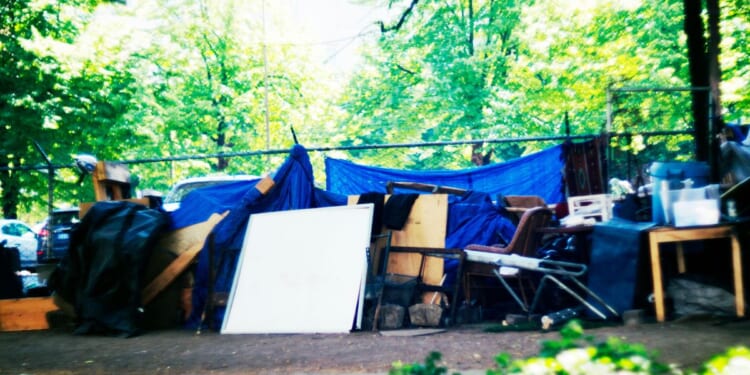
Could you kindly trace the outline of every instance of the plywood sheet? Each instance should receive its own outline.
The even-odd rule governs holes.
[[[403,230],[392,232],[392,246],[443,248],[445,247],[448,205],[448,196],[444,194],[422,194],[415,202]],[[419,272],[422,259],[422,255],[417,253],[394,253],[389,256],[387,271],[391,273],[416,276]],[[439,285],[443,276],[444,271],[442,258],[427,257],[422,275],[423,283],[430,285]]]
[[[351,330],[354,322],[361,322],[365,280],[367,268],[366,251],[370,241],[373,205],[367,204],[255,214],[250,219],[227,307],[221,333],[345,333]]]
[[[49,329],[49,324],[46,315],[49,312],[58,310],[58,308],[54,303],[52,297],[28,297],[30,298],[12,299],[8,299],[0,300],[0,331],[15,331],[38,330]]]
[[[416,247],[444,248],[447,226],[448,204],[448,194],[421,194],[415,202],[403,230],[392,231],[391,246]],[[422,255],[418,253],[394,253],[389,255],[387,272],[392,273],[413,276],[418,276],[422,259]],[[444,273],[443,258],[427,257],[422,275],[424,284],[433,285],[440,285]],[[348,204],[356,204],[360,196],[354,195],[348,197]],[[386,201],[390,197],[386,194]]]

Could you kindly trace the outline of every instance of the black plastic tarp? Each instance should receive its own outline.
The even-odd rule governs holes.
[[[93,333],[119,335],[129,337],[141,332],[140,320],[142,316],[141,293],[145,268],[155,242],[168,226],[169,216],[164,212],[126,201],[105,201],[94,204],[71,233],[71,243],[68,251],[53,272],[48,283],[50,289],[74,307],[76,316],[76,334]]]

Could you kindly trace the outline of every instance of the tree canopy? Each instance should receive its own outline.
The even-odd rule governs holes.
[[[0,187],[4,217],[37,216],[46,208],[48,180],[44,156],[55,166],[52,188],[55,206],[93,200],[93,190],[71,166],[74,154],[93,154],[100,160],[125,161],[140,179],[140,187],[164,191],[179,178],[214,172],[264,174],[285,155],[255,151],[287,149],[294,141],[292,130],[303,145],[325,147],[464,142],[437,147],[371,148],[337,153],[362,162],[401,168],[464,168],[472,166],[471,155],[479,151],[491,161],[508,160],[549,146],[555,141],[491,143],[486,140],[610,133],[639,133],[657,131],[689,131],[694,126],[690,92],[672,89],[694,86],[686,23],[686,2],[675,0],[593,0],[574,3],[562,0],[511,1],[507,0],[358,0],[368,6],[386,10],[373,32],[362,34],[361,61],[346,78],[323,67],[310,44],[297,42],[307,31],[292,18],[286,2],[223,0],[139,1],[127,4],[86,0],[8,0],[0,8],[0,126],[8,136],[0,138]],[[747,40],[749,22],[746,0],[715,2],[718,14],[721,109],[725,122],[741,121],[750,103]],[[612,139],[614,149],[643,161],[665,153],[675,158],[692,158],[694,146],[691,135],[641,137],[637,135]],[[704,28],[706,42],[702,51],[709,54],[710,27]],[[701,13],[701,25],[710,20]],[[321,158],[312,159],[321,168]]]

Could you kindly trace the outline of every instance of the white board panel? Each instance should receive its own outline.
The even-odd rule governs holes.
[[[343,333],[360,326],[367,266],[366,250],[370,243],[373,204],[366,204],[255,214],[251,216],[230,295],[221,333]]]

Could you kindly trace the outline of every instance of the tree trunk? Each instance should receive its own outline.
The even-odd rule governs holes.
[[[692,92],[692,111],[694,124],[696,160],[707,161],[709,154],[709,123],[708,119],[709,113],[709,92],[705,89],[709,86],[708,61],[706,49],[706,40],[704,34],[704,27],[701,15],[702,10],[701,1],[689,0],[684,0],[684,29],[687,38],[688,56],[691,86],[695,89]]]
[[[0,186],[2,186],[2,195],[0,199],[2,203],[2,217],[9,219],[17,219],[18,217],[17,209],[18,203],[18,198],[20,195],[20,188],[17,180],[18,176],[15,172],[8,170],[0,171]],[[8,163],[4,163],[3,166],[7,167]]]
[[[719,61],[721,36],[719,27],[720,13],[719,0],[706,0],[708,19],[709,38],[707,50],[708,56],[708,64],[709,82],[712,107],[710,117],[714,120],[709,123],[709,134],[708,145],[710,154],[708,159],[712,167],[713,174],[711,180],[716,181],[720,180],[719,165],[719,145],[714,136],[723,129],[724,125],[722,114],[721,96],[720,92],[721,72]]]
[[[708,17],[708,40],[706,40],[704,24],[701,17],[702,9],[702,2],[693,0],[683,0],[685,18],[684,29],[687,37],[687,41],[691,86],[695,89],[692,93],[692,110],[694,121],[696,160],[706,161],[712,166],[712,181],[718,181],[718,147],[713,135],[723,127],[722,110],[719,87],[721,79],[721,71],[719,63],[720,43],[721,38],[719,27],[720,11],[719,0],[706,0],[706,5]]]

